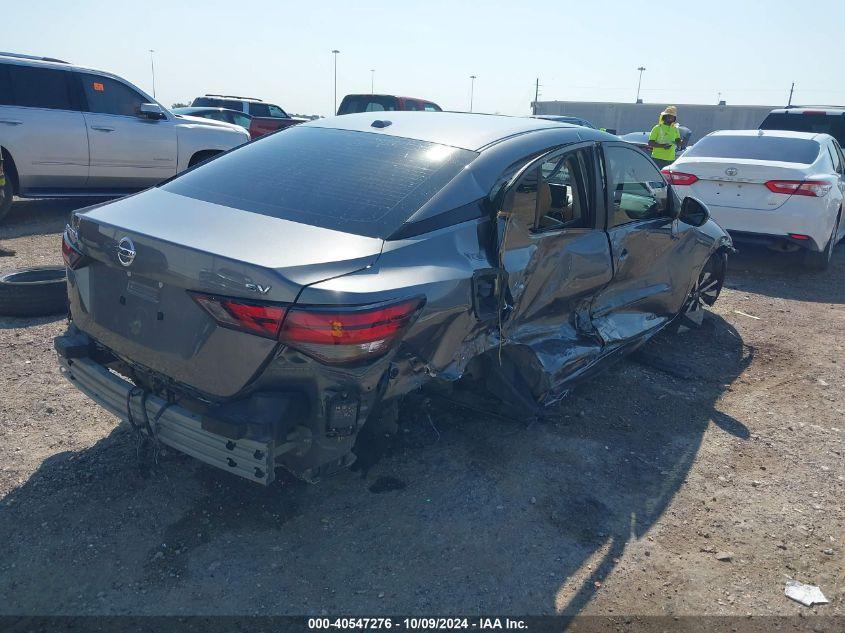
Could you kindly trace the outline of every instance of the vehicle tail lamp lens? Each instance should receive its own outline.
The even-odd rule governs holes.
[[[798,195],[814,197],[822,197],[826,195],[832,187],[831,183],[824,181],[804,181],[782,180],[773,180],[765,183],[765,186],[771,191],[775,193],[790,195]]]
[[[280,341],[322,362],[329,364],[353,363],[380,356],[386,353],[415,319],[424,303],[424,299],[416,298],[396,303],[371,307],[327,309],[306,307],[290,309],[279,334]]]
[[[680,172],[669,169],[665,169],[661,171],[667,178],[672,185],[691,185],[699,180],[696,175]]]
[[[806,241],[811,239],[808,235],[800,234],[789,234],[789,237],[795,240]]]
[[[62,238],[62,256],[66,267],[70,269],[77,269],[83,264],[85,257],[77,248],[74,244],[76,240],[70,236],[76,233],[67,226]]]
[[[253,334],[267,338],[277,338],[287,308],[283,306],[246,301],[238,299],[195,293],[189,293],[194,301],[216,320],[220,326]]]

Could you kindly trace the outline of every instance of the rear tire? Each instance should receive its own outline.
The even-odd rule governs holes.
[[[13,199],[14,189],[11,176],[7,174],[5,179],[6,181],[4,186],[0,190],[0,223],[3,219],[8,213],[11,208]]]
[[[805,251],[803,258],[803,265],[805,269],[813,271],[825,271],[829,266],[833,250],[836,244],[836,239],[839,223],[839,216],[825,248],[821,251]]]
[[[68,301],[67,296],[66,272],[63,266],[38,266],[14,270],[0,275],[0,315],[21,317],[53,315],[67,312]]]

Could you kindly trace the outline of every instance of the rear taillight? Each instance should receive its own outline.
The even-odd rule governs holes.
[[[76,234],[74,230],[68,226],[62,236],[62,255],[66,267],[72,269],[78,269],[83,263],[86,257],[75,247],[76,239]]]
[[[417,298],[392,304],[357,308],[331,308],[294,307],[290,309],[279,334],[280,341],[322,362],[329,364],[352,363],[382,355],[388,351],[413,321],[424,304],[424,300]]]
[[[803,181],[781,180],[773,180],[765,183],[765,186],[771,191],[775,193],[790,195],[798,195],[816,197],[822,197],[826,195],[833,185],[829,182],[823,181]]]
[[[213,317],[220,326],[245,332],[268,338],[277,338],[287,307],[271,304],[266,304],[225,297],[195,293],[189,293],[194,301]]]
[[[667,178],[672,185],[691,185],[698,181],[698,177],[692,174],[675,171],[667,168],[661,171]]]

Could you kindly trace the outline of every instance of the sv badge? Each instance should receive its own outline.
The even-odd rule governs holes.
[[[266,285],[268,286],[263,286],[259,284],[253,283],[246,283],[245,285],[246,289],[252,291],[257,292],[261,294],[267,294],[270,290],[272,286]]]

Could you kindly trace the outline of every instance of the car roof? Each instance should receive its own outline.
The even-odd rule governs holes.
[[[413,97],[397,95],[382,93],[352,93],[344,96],[344,99],[351,97],[358,97],[375,98],[384,97],[400,99],[408,99],[428,102],[433,103],[432,100],[420,97]]]
[[[768,137],[791,138],[814,140],[822,140],[826,138],[832,138],[829,134],[812,132],[803,132],[784,130],[765,130],[756,129],[752,130],[720,130],[712,132],[707,136],[731,136]]]
[[[560,130],[571,128],[574,137],[588,128],[542,119],[496,115],[449,112],[390,111],[351,114],[321,119],[301,124],[305,127],[315,127],[375,133],[435,143],[475,151],[479,151],[492,144],[514,136],[542,130]],[[389,125],[382,127],[373,127],[374,121],[390,121]],[[613,136],[597,132],[608,140],[616,140]]]
[[[70,71],[77,71],[87,73],[92,73],[117,80],[122,83],[129,83],[136,88],[136,86],[120,76],[110,72],[78,65],[52,58],[29,56],[14,54],[9,54],[0,52],[0,60],[4,63],[50,68],[59,70]],[[150,97],[147,94],[142,92],[143,96]]]
[[[820,113],[834,115],[841,115],[845,114],[845,106],[833,106],[821,105],[817,106],[811,105],[803,105],[801,106],[791,106],[783,108],[778,108],[771,110],[770,114],[778,113],[776,114],[785,113],[799,115],[809,112],[816,114]]]

